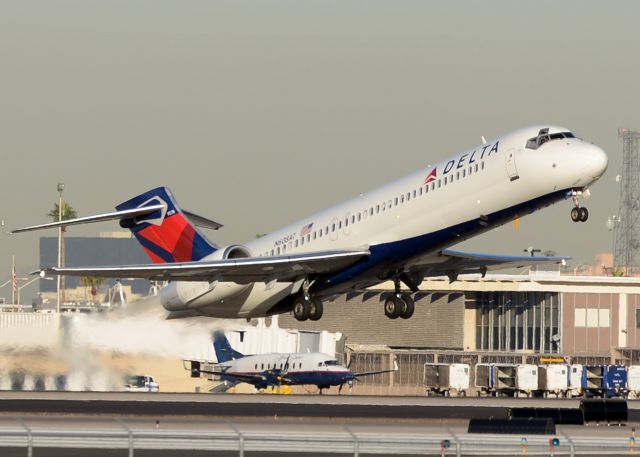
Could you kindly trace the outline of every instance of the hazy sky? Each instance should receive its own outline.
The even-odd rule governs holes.
[[[240,243],[439,160],[478,144],[482,135],[489,138],[532,123],[562,124],[604,148],[610,157],[609,171],[595,187],[587,204],[591,215],[587,225],[570,222],[570,201],[522,219],[518,233],[511,225],[462,245],[470,249],[516,254],[532,244],[591,264],[595,253],[611,250],[612,237],[604,225],[608,216],[618,213],[618,188],[614,179],[622,163],[617,127],[630,126],[640,130],[640,2],[634,1],[251,1],[0,1],[0,147],[3,156],[0,217],[6,221],[5,230],[44,221],[57,198],[56,182],[66,182],[65,197],[82,216],[102,211],[156,185],[170,186],[181,205],[226,224],[220,232],[209,234],[216,243]],[[9,278],[12,253],[16,255],[19,276],[38,266],[38,233],[0,237],[0,283]],[[88,235],[116,228],[114,223],[71,229],[69,234]],[[9,286],[0,295],[10,297]]]

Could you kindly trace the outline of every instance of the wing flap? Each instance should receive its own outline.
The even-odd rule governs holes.
[[[423,277],[444,276],[456,276],[460,274],[479,273],[484,274],[488,271],[503,269],[520,268],[542,265],[560,265],[565,264],[571,257],[555,256],[516,256],[468,252],[446,249],[433,258],[433,261],[421,262],[412,266],[411,270],[421,272]]]
[[[310,275],[328,273],[342,269],[369,255],[369,250],[358,250],[356,251],[326,251],[307,253],[288,256],[254,257],[224,260],[124,266],[47,268],[38,271],[42,275],[91,276],[110,278],[138,278],[154,280],[199,281],[211,281],[215,280],[241,283],[279,281],[292,281]]]

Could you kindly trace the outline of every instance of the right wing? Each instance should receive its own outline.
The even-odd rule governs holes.
[[[369,250],[336,250],[334,251],[321,251],[284,256],[239,258],[220,260],[157,264],[122,266],[45,268],[39,271],[41,276],[53,275],[80,276],[90,276],[110,278],[139,278],[152,280],[199,281],[217,281],[242,283],[280,281],[291,282],[310,275],[328,273],[338,271],[370,255]]]
[[[226,371],[221,371],[201,369],[200,367],[202,362],[198,361],[191,361],[183,360],[183,364],[184,368],[191,371],[192,377],[197,374],[198,376],[202,373],[224,377],[232,378],[238,382],[243,382],[253,384],[271,383],[271,377],[276,376],[274,373],[269,376],[269,372],[251,374],[247,373],[238,373]],[[284,377],[279,382],[289,382],[290,380]],[[190,369],[185,364],[185,362],[190,362]]]

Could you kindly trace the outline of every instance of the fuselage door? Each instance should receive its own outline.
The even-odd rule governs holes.
[[[516,152],[515,148],[508,148],[505,153],[505,157],[506,171],[509,178],[512,182],[520,178],[519,177],[516,165],[516,161],[515,156],[516,156]]]

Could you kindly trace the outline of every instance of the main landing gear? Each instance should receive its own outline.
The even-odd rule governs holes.
[[[397,292],[387,297],[384,304],[384,311],[386,316],[391,319],[396,319],[399,317],[406,319],[410,318],[414,314],[415,305],[414,301],[410,294],[402,293]]]
[[[322,317],[323,311],[323,302],[318,298],[309,296],[301,292],[296,298],[293,305],[293,316],[299,321],[305,321],[308,319],[313,321],[317,321]]]
[[[419,291],[418,287],[421,281],[421,276],[416,281],[416,277],[412,277],[405,273],[401,273],[393,279],[394,283],[394,294],[387,296],[384,303],[384,311],[386,316],[391,319],[396,319],[399,317],[404,319],[408,319],[413,316],[415,308],[415,303],[411,293],[418,292]],[[405,284],[412,291],[409,293],[405,293],[401,292],[401,282]]]
[[[589,214],[587,208],[580,206],[579,202],[579,198],[588,198],[590,194],[589,189],[580,189],[576,190],[573,190],[571,194],[573,200],[574,206],[570,213],[571,218],[573,222],[586,222],[588,218]]]

